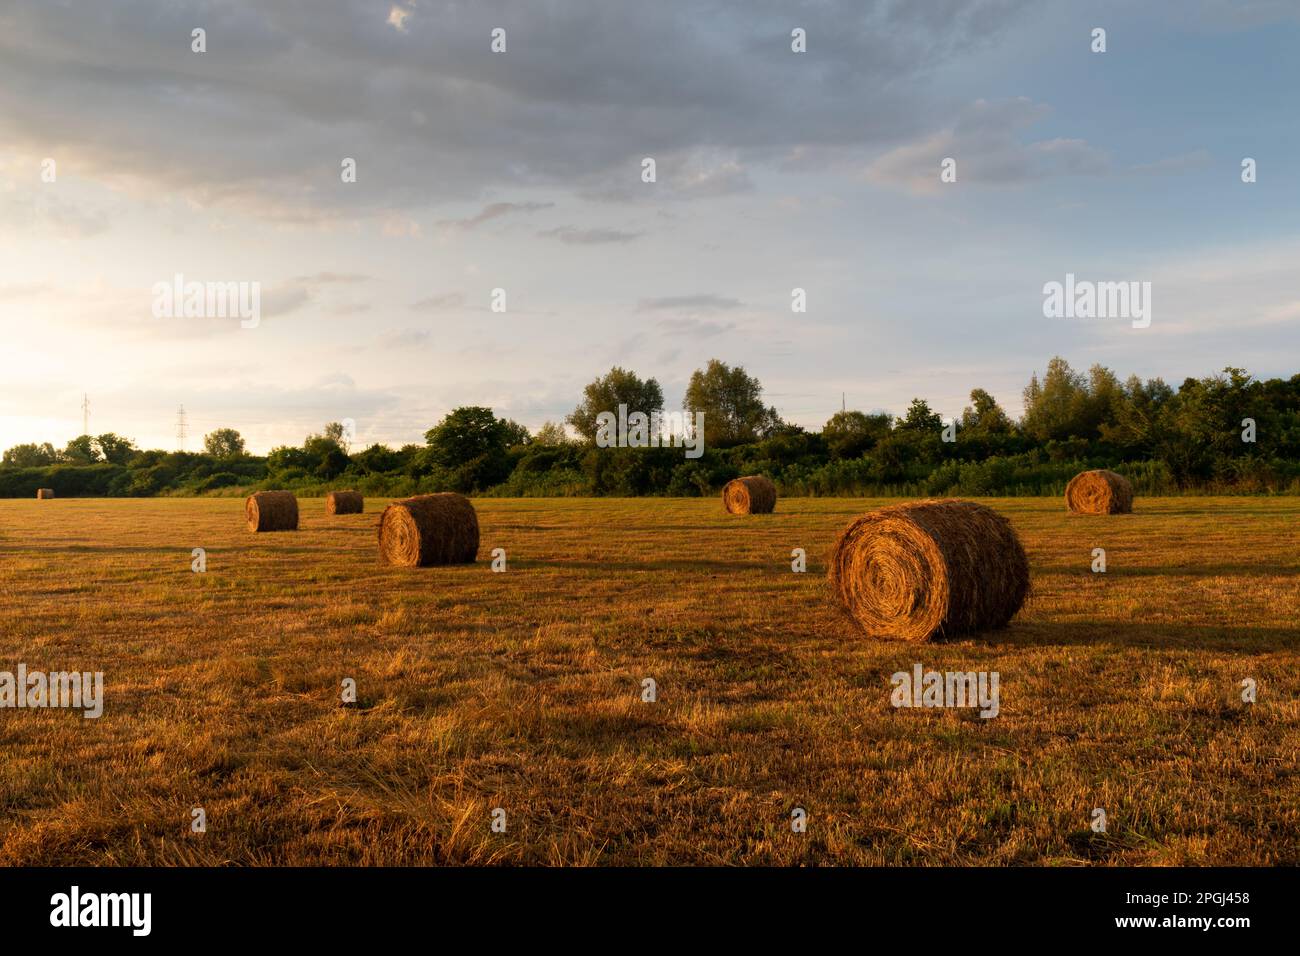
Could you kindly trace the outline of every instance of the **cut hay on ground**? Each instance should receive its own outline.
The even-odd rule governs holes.
[[[254,493],[247,498],[245,506],[246,519],[249,530],[255,532],[294,531],[298,529],[299,512],[296,497],[292,492],[282,491],[265,491]]]
[[[828,575],[834,597],[868,636],[916,641],[948,638],[1005,626],[1023,605],[1030,584],[1027,556],[1010,522],[989,508],[973,502],[945,498],[885,507],[858,517],[839,535],[832,553]]]
[[[475,509],[468,499],[456,493],[439,493],[412,497],[392,503],[382,513],[378,531],[378,543],[381,563],[406,567],[475,562],[479,546],[479,528]]]
[[[725,509],[732,514],[763,514],[773,512],[777,498],[775,486],[772,481],[763,476],[748,476],[732,480],[724,487],[722,496]]]
[[[36,493],[37,500],[53,499],[55,496],[54,490],[49,488],[39,488]]]
[[[1112,471],[1099,469],[1082,472],[1070,480],[1065,491],[1065,497],[1068,509],[1073,513],[1090,515],[1132,513],[1134,495],[1132,484],[1124,477]]]
[[[364,497],[360,492],[352,490],[331,492],[327,494],[325,504],[326,515],[349,514],[359,514],[364,512]]]

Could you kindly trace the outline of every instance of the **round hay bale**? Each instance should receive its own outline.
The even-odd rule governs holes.
[[[731,480],[724,488],[722,494],[724,506],[727,512],[733,514],[764,514],[773,512],[777,498],[776,488],[772,481],[763,476],[748,476]]]
[[[378,529],[378,543],[381,563],[405,567],[425,566],[472,562],[476,560],[479,544],[479,528],[475,509],[468,499],[456,493],[439,493],[412,497],[394,502],[383,510]]]
[[[42,488],[37,489],[36,496],[37,500],[46,500],[55,498],[55,493],[53,489],[49,488]]]
[[[1070,480],[1065,491],[1065,499],[1070,512],[1078,514],[1115,514],[1132,512],[1134,495],[1132,484],[1124,477],[1110,470],[1099,469],[1082,472]]]
[[[327,515],[348,514],[359,514],[364,512],[364,496],[359,492],[354,490],[333,491],[326,495],[325,510]]]
[[[1019,611],[1027,595],[1030,581],[1027,556],[1010,522],[990,508],[970,501],[943,499],[895,505],[860,515],[838,536],[831,558],[828,576],[835,598],[867,636],[922,642],[1002,627]]]
[[[299,512],[296,497],[291,491],[264,491],[255,493],[246,498],[245,511],[248,528],[252,532],[294,531],[298,529]]]

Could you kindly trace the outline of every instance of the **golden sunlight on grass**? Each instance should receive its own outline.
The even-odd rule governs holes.
[[[878,501],[785,498],[772,516],[727,516],[716,500],[476,500],[483,542],[477,565],[406,569],[379,566],[374,528],[384,501],[366,501],[366,514],[326,517],[322,499],[303,499],[300,532],[250,535],[234,499],[0,501],[0,669],[103,671],[106,702],[98,721],[69,710],[1,709],[0,838],[8,864],[678,864],[1255,864],[1300,863],[1299,499],[1141,499],[1133,516],[1071,517],[1058,499],[988,500],[1017,527],[1032,564],[1031,598],[1009,629],[956,643],[918,646],[862,639],[826,598],[825,558],[838,530]],[[970,710],[893,709],[889,676],[916,663],[933,670],[999,671],[1001,714],[986,721]],[[339,705],[343,678],[356,680],[358,705]],[[808,573],[790,572],[793,547],[807,549]],[[207,833],[190,833],[191,808],[206,809]],[[191,572],[191,549],[207,549],[207,573]],[[1093,548],[1106,548],[1108,573],[1091,573]],[[488,556],[504,547],[509,570],[492,574]],[[791,832],[793,808],[807,809],[808,832]],[[1242,679],[1258,682],[1258,703],[1241,702]],[[1106,809],[1106,833],[1088,828],[1094,807]],[[658,702],[641,701],[642,679],[657,681]],[[506,810],[506,832],[490,830],[496,807]]]

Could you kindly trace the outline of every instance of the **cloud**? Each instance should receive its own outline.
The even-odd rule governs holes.
[[[711,5],[706,18],[685,2],[651,6],[578,0],[561,5],[443,0],[389,4],[386,9],[344,0],[242,0],[202,7],[209,52],[189,50],[195,9],[140,0],[69,6],[38,0],[10,0],[0,29],[0,141],[35,156],[56,142],[84,176],[156,200],[179,197],[204,207],[229,206],[265,219],[304,223],[395,217],[387,229],[414,236],[413,210],[505,187],[617,186],[624,177],[639,185],[640,158],[660,157],[662,194],[698,197],[725,195],[749,188],[749,166],[799,145],[883,146],[915,131],[928,104],[918,80],[937,63],[999,41],[1034,8],[1028,0],[973,0],[960,6],[832,0],[798,10],[814,54],[793,55],[789,48],[791,13],[782,3],[727,0]],[[510,28],[509,54],[487,53],[489,31],[505,22]],[[357,183],[341,182],[340,160],[357,159]]]
[[[735,325],[731,323],[723,323],[707,321],[690,318],[673,318],[660,320],[657,325],[666,332],[676,336],[687,336],[695,338],[710,338],[735,330]]]
[[[338,284],[351,284],[371,281],[372,277],[367,275],[352,273],[319,272],[313,275],[295,277],[294,282],[315,286]]]
[[[380,337],[379,344],[381,348],[392,349],[404,349],[417,347],[427,343],[431,334],[428,330],[406,328],[398,330],[389,330]]]
[[[412,311],[433,313],[453,311],[463,308],[465,304],[465,298],[463,293],[446,293],[425,298],[409,305]]]
[[[412,11],[397,5],[392,5],[386,21],[387,25],[391,26],[399,32],[407,33],[407,28],[405,24],[407,18],[411,16]]]
[[[1204,149],[1198,149],[1190,152],[1165,158],[1149,163],[1135,165],[1129,168],[1133,173],[1163,175],[1208,167],[1213,161],[1209,152]]]
[[[109,229],[109,216],[105,211],[83,204],[66,201],[57,195],[55,186],[43,185],[26,194],[14,192],[0,194],[0,227],[26,239],[85,239],[97,236]]]
[[[691,312],[729,310],[743,307],[743,303],[737,299],[725,297],[714,294],[697,294],[691,295],[644,299],[638,302],[637,311],[684,311]]]
[[[868,180],[884,185],[902,188],[915,194],[933,195],[949,185],[940,181],[941,163],[948,158],[955,159],[957,183],[1012,185],[1056,176],[1101,175],[1112,169],[1110,156],[1081,139],[1060,138],[1023,142],[1021,131],[1046,117],[1050,111],[1047,107],[1023,97],[998,101],[978,100],[971,104],[953,125],[882,154],[865,169]]]
[[[462,219],[441,220],[438,224],[440,228],[449,229],[472,230],[485,223],[513,213],[529,213],[553,207],[555,203],[545,202],[497,202],[486,206],[474,216]]]
[[[585,229],[572,226],[562,226],[536,233],[539,237],[554,238],[566,244],[581,245],[597,245],[629,242],[637,238],[642,234],[606,228],[595,228]]]
[[[734,155],[722,156],[715,148],[671,153],[655,157],[656,182],[648,183],[641,180],[641,159],[637,159],[623,168],[608,170],[580,187],[578,195],[590,200],[606,202],[649,202],[702,200],[749,192],[755,189],[748,170]]]
[[[308,287],[295,283],[288,283],[275,286],[263,291],[261,298],[261,315],[263,319],[292,314],[313,300],[313,294]]]

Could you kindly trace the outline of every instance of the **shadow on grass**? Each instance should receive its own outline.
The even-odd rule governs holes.
[[[1047,566],[1034,566],[1034,575],[1047,574],[1090,579],[1113,579],[1129,577],[1177,577],[1181,576],[1200,577],[1223,577],[1228,576],[1257,577],[1262,574],[1272,577],[1287,577],[1300,576],[1300,566],[1283,567],[1239,564],[1142,566],[1138,567],[1124,566],[1114,556],[1105,575],[1095,575],[1086,564]]]
[[[1113,646],[1153,649],[1185,650],[1198,649],[1243,654],[1253,654],[1300,650],[1300,628],[1266,628],[1235,626],[1191,626],[1168,623],[1151,625],[1138,622],[1123,624],[1081,621],[1054,623],[1012,623],[1008,628],[979,634],[975,639],[992,647]]]

